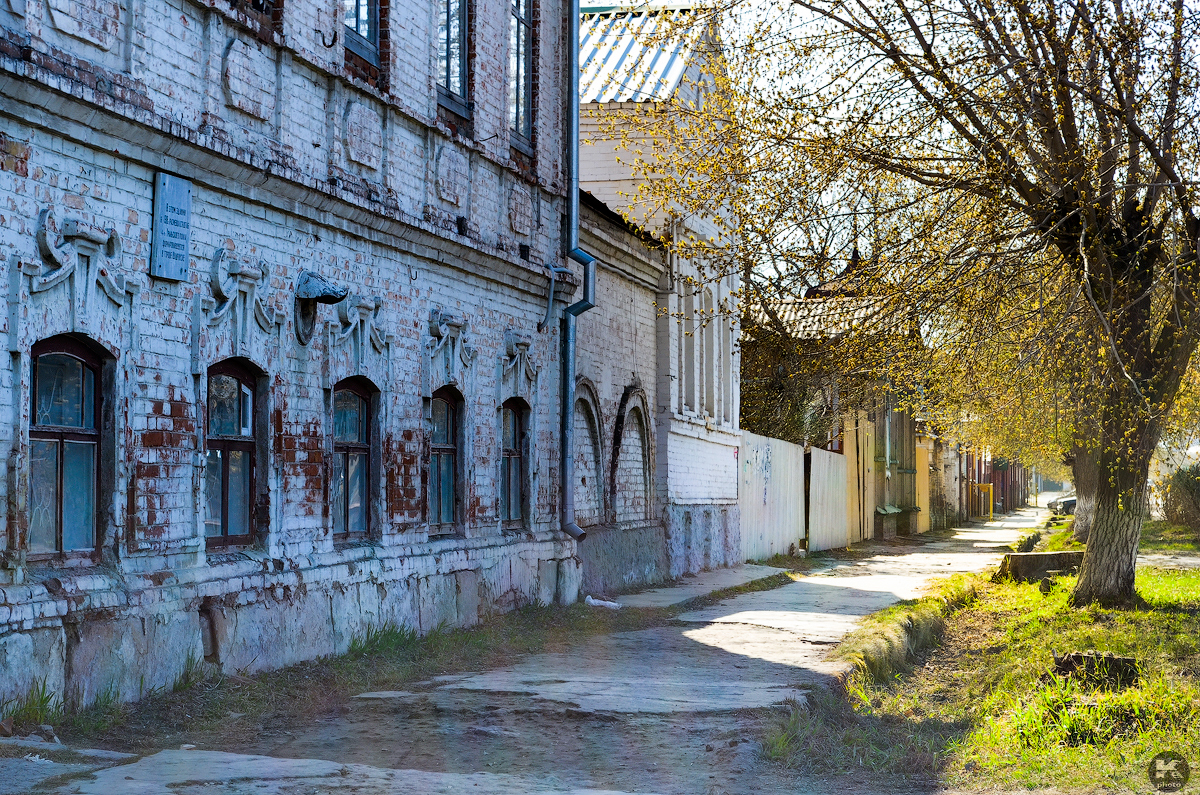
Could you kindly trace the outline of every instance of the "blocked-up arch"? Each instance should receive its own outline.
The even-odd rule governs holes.
[[[622,424],[619,444],[614,451],[613,484],[613,503],[614,517],[617,522],[629,522],[647,520],[651,514],[651,444],[644,399],[631,400]]]
[[[572,485],[574,497],[576,523],[582,527],[600,523],[604,520],[603,457],[600,431],[603,426],[595,393],[589,383],[581,382],[577,387],[577,399],[573,416],[574,430],[574,481]]]

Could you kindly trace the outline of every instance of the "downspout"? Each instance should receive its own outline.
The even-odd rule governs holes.
[[[561,319],[562,371],[559,444],[561,471],[560,482],[561,530],[581,542],[587,533],[575,522],[573,441],[576,368],[576,317],[595,307],[595,258],[579,247],[579,144],[580,126],[579,73],[579,35],[580,13],[579,0],[571,0],[568,10],[569,16],[567,49],[568,57],[569,99],[567,113],[567,132],[568,184],[565,257],[581,265],[584,269],[583,292],[581,299],[565,308]],[[553,311],[554,289],[556,277],[570,270],[550,265],[551,280],[546,317],[538,327],[543,331],[549,324]]]

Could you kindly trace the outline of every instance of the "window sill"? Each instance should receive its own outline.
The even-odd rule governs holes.
[[[333,539],[334,550],[339,550],[362,547],[367,547],[376,545],[376,541],[367,534],[349,534],[345,535],[335,535]]]
[[[26,555],[26,567],[31,568],[42,567],[56,569],[65,569],[91,567],[99,562],[99,551],[83,551],[62,552],[50,553],[31,553]]]
[[[247,535],[245,536],[205,536],[205,545],[206,549],[214,549],[227,550],[231,548],[244,548],[253,546],[255,540],[254,536]]]
[[[472,112],[471,103],[451,93],[439,84],[437,91],[438,95],[438,119],[449,128],[454,135],[473,140]]]

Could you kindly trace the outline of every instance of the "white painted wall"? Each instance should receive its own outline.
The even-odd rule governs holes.
[[[786,554],[792,544],[799,547],[804,538],[804,449],[791,443],[742,431],[742,443],[739,450],[740,475],[739,490],[739,504],[741,519],[742,559],[747,560],[761,560],[778,553]]]
[[[809,499],[809,533],[808,548],[809,552],[845,547],[847,542],[847,461],[844,455],[815,448],[811,452],[808,495]]]

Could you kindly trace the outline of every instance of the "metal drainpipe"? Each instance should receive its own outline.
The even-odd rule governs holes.
[[[567,115],[568,168],[569,172],[567,206],[566,257],[584,267],[583,293],[580,300],[565,308],[561,322],[562,371],[559,444],[561,468],[560,486],[561,530],[581,542],[587,534],[576,522],[573,487],[574,478],[573,441],[575,390],[576,317],[595,307],[595,257],[579,247],[579,109],[579,33],[580,15],[579,0],[569,2],[568,62],[567,66],[570,88]],[[551,281],[546,318],[538,329],[543,329],[548,325],[552,311],[555,278],[568,269],[550,266]]]

